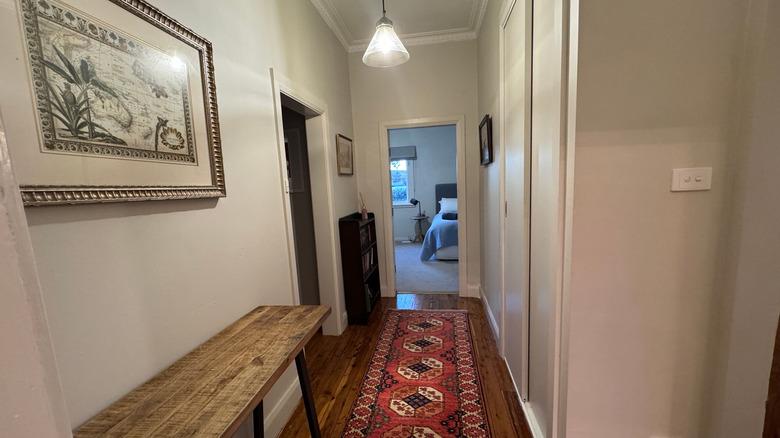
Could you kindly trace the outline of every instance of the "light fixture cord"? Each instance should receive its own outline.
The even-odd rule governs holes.
[[[385,0],[382,0],[382,6],[383,16],[386,15],[385,2]]]

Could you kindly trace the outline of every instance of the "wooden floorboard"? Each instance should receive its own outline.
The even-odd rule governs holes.
[[[530,433],[504,362],[498,354],[495,342],[480,299],[460,298],[456,295],[442,294],[400,294],[395,298],[383,298],[379,306],[373,313],[368,324],[364,326],[350,325],[341,336],[324,336],[318,333],[309,343],[306,350],[316,406],[323,437],[340,437],[366,370],[379,334],[383,311],[391,308],[432,310],[437,309],[461,309],[469,311],[472,327],[475,352],[485,397],[486,409],[493,438],[509,437],[530,438]],[[286,438],[296,438],[309,436],[305,413],[301,401],[280,436]]]

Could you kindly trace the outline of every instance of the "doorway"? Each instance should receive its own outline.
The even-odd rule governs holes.
[[[455,124],[435,126],[393,128],[387,131],[389,147],[390,170],[389,175],[391,188],[393,241],[395,261],[395,288],[397,293],[459,293],[459,275],[457,155],[457,133]]]
[[[469,296],[466,276],[468,264],[467,223],[468,219],[465,154],[464,115],[445,117],[431,117],[380,123],[381,163],[383,198],[383,217],[390,220],[383,220],[385,276],[384,296],[392,296],[404,292],[427,293],[448,293]],[[444,213],[448,213],[451,228],[446,232],[450,235],[445,239],[436,224],[443,220]],[[439,154],[439,161],[447,163],[441,172],[424,163]],[[454,144],[454,158],[451,150],[447,153],[450,159],[444,159],[440,149],[451,149]],[[441,239],[425,241],[428,235],[434,235]],[[431,270],[443,281],[439,282]]]
[[[306,133],[306,111],[297,102],[282,94],[282,116],[289,202],[291,214],[300,305],[320,305],[319,277],[317,263],[316,245],[308,145]]]

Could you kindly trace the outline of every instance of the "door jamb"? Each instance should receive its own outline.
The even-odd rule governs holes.
[[[456,125],[456,169],[458,189],[458,208],[460,212],[458,228],[458,260],[459,297],[469,297],[467,280],[468,266],[468,248],[467,225],[468,221],[466,167],[465,134],[465,115],[459,115],[455,116],[429,117],[380,122],[379,126],[380,154],[380,172],[382,184],[383,203],[383,227],[385,246],[385,274],[387,289],[382,296],[395,297],[397,292],[395,285],[395,261],[392,216],[392,203],[390,181],[390,169],[388,129]]]

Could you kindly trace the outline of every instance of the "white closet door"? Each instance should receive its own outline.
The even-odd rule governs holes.
[[[531,10],[532,0],[516,0],[504,24],[503,32],[504,128],[505,165],[504,180],[506,198],[504,228],[504,245],[505,335],[505,354],[510,371],[523,399],[528,400],[529,279],[530,158],[531,60]]]

